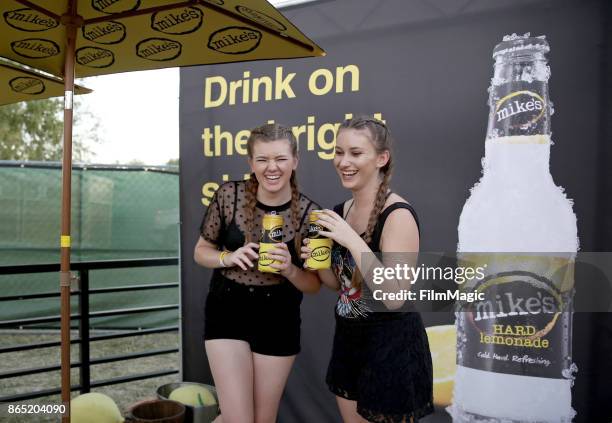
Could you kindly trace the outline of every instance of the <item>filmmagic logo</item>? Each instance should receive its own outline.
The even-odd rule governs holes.
[[[203,22],[203,13],[200,9],[193,7],[187,7],[183,9],[159,12],[156,13],[151,16],[151,28],[156,31],[173,35],[182,35],[191,33],[197,31],[201,26]]]
[[[114,54],[109,50],[104,49],[96,47],[84,47],[76,50],[76,62],[81,65],[93,68],[103,68],[111,66],[115,60]]]
[[[252,28],[244,27],[226,27],[211,34],[208,44],[208,48],[221,53],[228,54],[244,54],[254,50],[258,47],[262,37],[262,33]]]
[[[33,95],[39,94],[45,91],[45,86],[43,81],[37,78],[29,77],[18,77],[9,81],[9,84],[12,90],[19,93]]]
[[[148,60],[157,61],[167,61],[172,60],[180,56],[182,49],[182,45],[178,42],[173,40],[161,38],[149,38],[138,43],[136,47],[136,54],[140,57]]]
[[[248,7],[239,5],[235,7],[237,11],[244,16],[265,26],[273,29],[280,32],[284,31],[288,28],[284,24],[273,18],[259,11],[248,8]]]
[[[33,38],[29,39],[19,40],[11,43],[11,49],[20,56],[28,58],[48,58],[59,54],[60,50],[59,46],[53,41],[42,39]]]
[[[11,11],[8,11],[3,14],[5,22],[10,26],[16,29],[28,32],[36,32],[45,31],[56,27],[60,24],[58,21],[50,17],[41,14],[29,8],[23,8]]]
[[[501,99],[497,101],[495,111],[496,122],[499,123],[504,120],[512,118],[516,122],[513,126],[519,126],[532,124],[541,119],[545,111],[546,103],[542,97],[536,93],[531,91],[523,90],[510,93]]]
[[[84,38],[95,43],[108,45],[112,44],[116,44],[124,40],[126,36],[126,28],[121,22],[109,21],[107,22],[97,23],[86,25],[82,27],[82,34]]]
[[[104,13],[110,14],[123,12],[135,10],[140,7],[140,0],[92,0],[91,4],[94,9]]]

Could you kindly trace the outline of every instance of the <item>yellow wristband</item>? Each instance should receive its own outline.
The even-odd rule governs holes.
[[[230,253],[227,251],[222,251],[219,257],[219,260],[221,267],[226,267],[226,265],[223,260],[224,260],[225,256],[226,256]]]

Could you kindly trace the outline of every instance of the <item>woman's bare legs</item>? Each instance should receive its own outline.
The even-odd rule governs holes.
[[[344,423],[367,423],[369,422],[357,413],[357,402],[340,397],[336,396],[338,407]]]
[[[271,356],[253,353],[254,385],[254,397],[255,423],[275,423],[277,416],[280,401],[287,379],[296,356]]]
[[[225,339],[205,340],[205,347],[215,385],[219,399],[219,403],[222,415],[222,420],[215,420],[215,422],[232,423],[246,423],[254,421],[253,383],[253,355],[247,342],[238,340]]]

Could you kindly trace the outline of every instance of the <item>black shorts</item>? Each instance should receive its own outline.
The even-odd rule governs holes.
[[[225,339],[233,339],[246,341],[253,352],[265,355],[278,356],[289,356],[298,354],[300,350],[300,329],[301,325],[300,306],[303,294],[288,281],[278,285],[266,286],[256,286],[241,284],[228,279],[215,272],[205,306],[204,340]]]
[[[363,320],[347,319],[336,315],[336,327],[331,358],[326,379],[329,388],[335,395],[357,402],[357,412],[367,420],[374,422],[416,422],[420,418],[433,412],[433,377],[431,357],[426,334],[420,315],[416,313],[399,313],[394,316],[386,315],[380,320]]]

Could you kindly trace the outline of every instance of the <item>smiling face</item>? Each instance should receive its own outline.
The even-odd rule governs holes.
[[[269,141],[256,140],[253,144],[252,155],[249,159],[249,164],[259,183],[260,188],[272,194],[277,193],[290,188],[290,180],[292,172],[297,168],[298,160],[292,153],[291,145],[288,139],[277,139],[279,140]]]
[[[338,173],[344,188],[355,191],[359,190],[365,186],[379,180],[380,169],[389,161],[389,153],[388,149],[378,154],[371,139],[371,133],[367,128],[362,129],[344,128],[339,131],[337,136],[334,160],[334,165]]]

